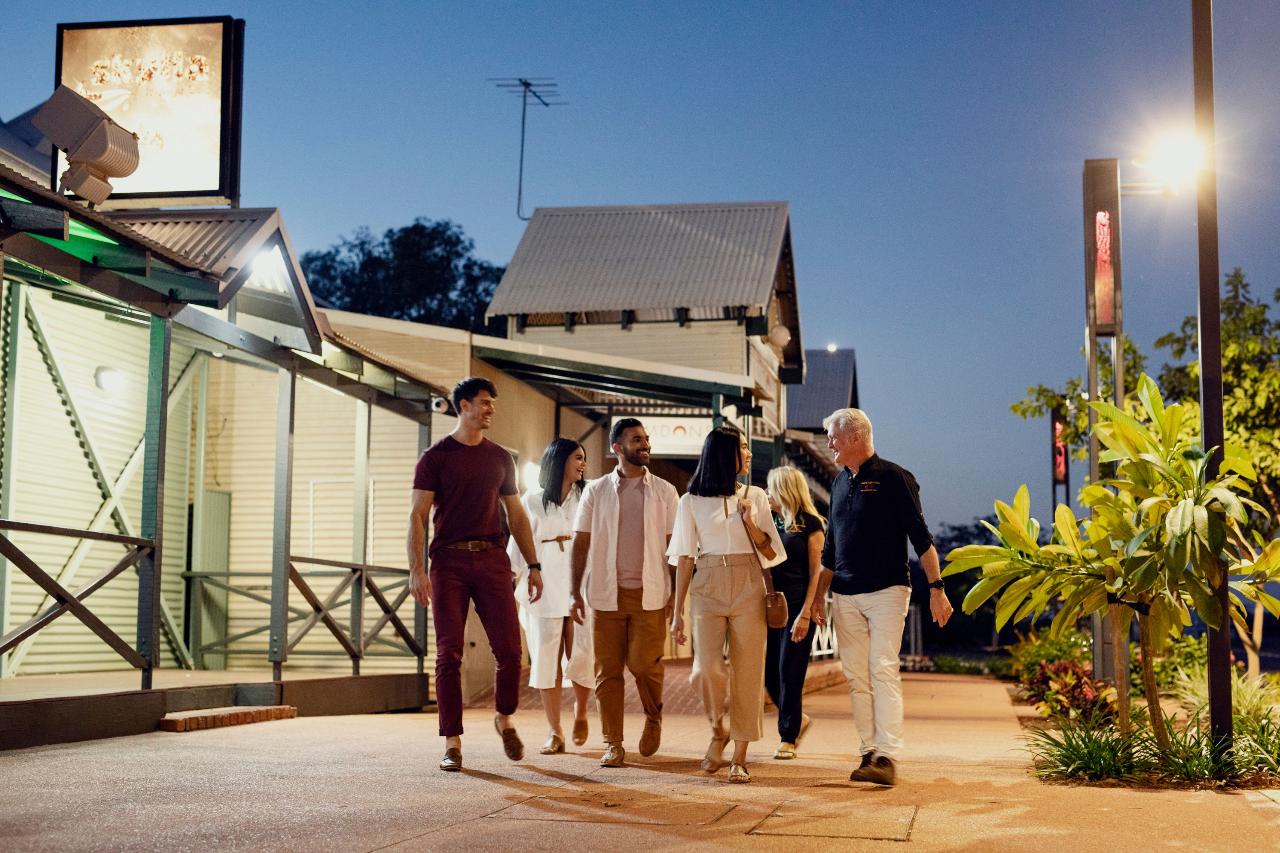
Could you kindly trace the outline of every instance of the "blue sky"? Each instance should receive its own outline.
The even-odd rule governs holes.
[[[1048,426],[1020,420],[1007,409],[1031,384],[1078,374],[1083,333],[1082,160],[1119,156],[1125,181],[1146,177],[1129,163],[1161,127],[1191,127],[1190,2],[530,3],[391,3],[260,3],[43,2],[6,15],[0,65],[0,116],[11,118],[50,93],[56,22],[231,13],[247,20],[243,204],[280,206],[297,250],[323,248],[358,227],[393,228],[420,216],[454,219],[474,238],[480,256],[506,264],[523,232],[515,211],[519,101],[496,90],[486,78],[521,75],[557,77],[569,106],[530,112],[525,210],[535,206],[783,199],[790,202],[804,340],[810,348],[832,341],[857,350],[861,401],[875,423],[878,451],[916,472],[930,523],[966,521],[1028,481],[1040,516],[1048,508]],[[1217,4],[1215,24],[1222,268],[1242,266],[1260,294],[1279,286],[1280,68],[1272,57],[1280,36],[1280,3],[1242,0]],[[1184,197],[1125,199],[1123,223],[1124,297],[1128,331],[1144,350],[1196,307],[1194,200]]]

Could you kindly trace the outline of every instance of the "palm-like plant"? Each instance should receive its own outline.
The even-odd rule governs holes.
[[[1245,598],[1280,616],[1280,601],[1265,592],[1264,583],[1280,577],[1280,541],[1272,541],[1259,551],[1248,548],[1250,511],[1263,514],[1264,510],[1248,498],[1253,471],[1249,459],[1228,445],[1219,476],[1207,478],[1208,454],[1188,437],[1190,415],[1184,406],[1165,404],[1154,381],[1144,374],[1138,385],[1139,408],[1132,415],[1108,403],[1092,403],[1098,414],[1097,434],[1105,449],[1099,460],[1114,464],[1114,476],[1083,488],[1079,501],[1090,510],[1089,518],[1077,519],[1068,505],[1056,506],[1052,542],[1038,545],[1040,524],[1030,516],[1030,497],[1024,484],[1011,505],[996,501],[996,545],[969,545],[951,551],[945,575],[980,569],[983,577],[964,600],[963,609],[969,613],[995,595],[997,625],[1041,615],[1054,603],[1060,605],[1049,630],[1059,632],[1074,625],[1081,617],[1110,608],[1118,642],[1114,644],[1117,655],[1124,654],[1129,621],[1136,613],[1139,625],[1144,685],[1152,712],[1153,730],[1162,749],[1169,749],[1152,662],[1165,641],[1190,625],[1192,608],[1211,627],[1222,628],[1225,615],[1243,622]],[[1234,574],[1231,614],[1224,614],[1212,591]],[[1120,724],[1123,732],[1129,729],[1128,684],[1119,684]]]

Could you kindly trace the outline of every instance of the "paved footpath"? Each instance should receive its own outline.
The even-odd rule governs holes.
[[[520,851],[667,850],[713,847],[769,850],[1006,851],[1181,849],[1218,851],[1280,849],[1280,792],[1155,791],[1046,785],[1030,777],[1016,717],[1003,684],[982,678],[916,674],[906,676],[907,740],[897,787],[886,789],[847,782],[853,753],[847,695],[838,687],[807,698],[814,721],[795,762],[771,761],[776,739],[768,735],[751,753],[752,784],[736,786],[698,772],[697,763],[708,737],[705,721],[692,714],[668,714],[661,753],[615,770],[599,768],[596,747],[549,758],[535,754],[543,735],[538,708],[520,712],[529,757],[516,765],[506,761],[486,710],[467,710],[463,774],[444,774],[435,769],[442,748],[431,713],[296,719],[182,734],[163,733],[0,753],[0,850],[53,850],[516,850]],[[642,726],[639,715],[628,715],[629,747]]]

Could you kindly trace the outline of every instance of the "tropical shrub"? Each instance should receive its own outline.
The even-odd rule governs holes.
[[[938,655],[933,658],[933,671],[939,673],[977,675],[994,675],[998,677],[1009,674],[1009,659],[1002,656],[991,656],[978,658],[953,655]]]
[[[1052,662],[1044,661],[1039,663],[1033,676],[1027,680],[1025,688],[1029,699],[1034,702],[1042,715],[1062,719],[1084,719],[1104,723],[1113,718],[1116,708],[1116,691],[1114,687],[1093,678],[1091,667],[1073,660]]]
[[[1178,404],[1166,406],[1154,382],[1144,374],[1136,387],[1142,410],[1131,414],[1103,401],[1091,404],[1099,416],[1095,432],[1105,448],[1099,459],[1114,466],[1114,476],[1083,488],[1079,498],[1091,515],[1080,521],[1066,504],[1056,506],[1051,543],[1039,545],[1040,523],[1030,516],[1030,495],[1023,485],[1011,505],[996,501],[998,545],[967,545],[949,553],[946,575],[979,570],[983,576],[962,602],[968,613],[995,596],[997,626],[1040,616],[1055,602],[1061,602],[1049,630],[1058,635],[1087,615],[1110,610],[1118,655],[1123,655],[1129,621],[1136,613],[1141,641],[1143,679],[1155,725],[1152,732],[1161,749],[1169,748],[1152,662],[1166,641],[1190,625],[1192,608],[1210,627],[1223,628],[1228,618],[1243,620],[1242,596],[1260,603],[1275,615],[1280,615],[1280,602],[1265,592],[1265,581],[1280,578],[1280,541],[1272,541],[1260,553],[1241,549],[1239,543],[1248,543],[1249,510],[1261,513],[1262,508],[1248,498],[1253,469],[1250,459],[1228,445],[1218,477],[1208,478],[1209,454],[1184,437],[1189,423],[1188,409]],[[1224,613],[1213,591],[1227,582],[1235,593],[1230,613]],[[1129,727],[1128,683],[1122,683],[1119,698],[1121,731]]]
[[[1006,647],[1010,656],[1012,672],[1024,686],[1038,674],[1039,665],[1044,662],[1073,661],[1084,665],[1091,660],[1091,637],[1084,632],[1076,631],[1058,633],[1033,631],[1024,636],[1020,635],[1018,641]]]
[[[1125,732],[1112,725],[1099,725],[1097,720],[1087,719],[1064,720],[1058,729],[1031,730],[1026,739],[1033,759],[1034,772],[1043,778],[1067,780],[1080,779],[1091,781],[1132,779],[1153,772],[1155,765],[1145,744],[1145,730],[1140,728]]]

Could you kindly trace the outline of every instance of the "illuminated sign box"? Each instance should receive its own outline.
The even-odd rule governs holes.
[[[58,24],[55,85],[65,85],[96,104],[122,127],[138,136],[140,165],[132,175],[112,181],[115,190],[104,207],[137,207],[239,204],[239,184],[244,21],[226,17]],[[54,187],[67,162],[60,151],[54,158],[52,181]]]
[[[1120,194],[1119,172],[1117,160],[1085,160],[1084,186],[1086,298],[1087,322],[1095,335],[1110,336],[1118,334],[1121,326]]]
[[[708,417],[642,416],[638,418],[644,426],[650,437],[652,455],[658,457],[699,457],[705,438],[713,428],[712,419]],[[610,424],[611,430],[614,423],[626,416],[615,416]]]

